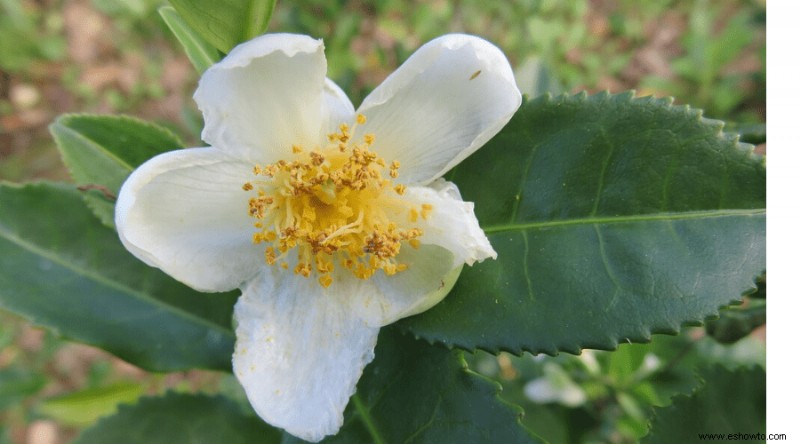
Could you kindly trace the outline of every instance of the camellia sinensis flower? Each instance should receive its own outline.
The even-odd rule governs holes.
[[[171,151],[153,158],[135,170],[122,187],[116,209],[116,223],[122,243],[138,258],[196,289],[211,292],[241,288],[242,294],[235,307],[236,337],[233,368],[256,412],[266,421],[306,440],[317,441],[341,428],[344,409],[363,370],[371,360],[380,327],[430,308],[445,296],[464,264],[496,257],[473,212],[473,203],[463,202],[455,185],[439,178],[491,138],[506,124],[522,102],[508,61],[499,49],[478,37],[448,34],[424,45],[365,99],[357,111],[338,86],[326,78],[326,63],[322,42],[303,35],[271,34],[241,44],[203,74],[195,98],[206,122],[201,137],[212,146]]]

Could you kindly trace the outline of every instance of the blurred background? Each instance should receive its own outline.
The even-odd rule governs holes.
[[[529,0],[494,2],[479,0],[279,0],[268,31],[304,33],[325,39],[330,77],[345,89],[355,104],[423,43],[446,32],[467,32],[489,39],[505,51],[515,69],[523,93],[637,90],[638,95],[674,96],[677,102],[704,109],[706,116],[744,125],[766,122],[766,2],[754,0],[580,0]],[[182,136],[188,145],[198,145],[202,120],[191,98],[199,76],[157,14],[163,0],[0,0],[0,180],[18,182],[46,179],[70,181],[46,127],[61,113],[125,113],[163,124]],[[749,363],[764,365],[764,328],[741,339],[713,340],[714,332],[692,327],[679,337],[659,337],[650,345],[624,345],[615,353],[588,351],[579,356],[531,357],[476,355],[469,358],[477,370],[504,383],[506,399],[526,407],[525,423],[553,442],[633,442],[646,432],[650,405],[667,405],[667,388],[694,386],[690,363],[701,355],[724,364]],[[230,375],[199,371],[160,375],[149,374],[96,349],[64,341],[0,309],[0,443],[65,443],[98,417],[114,411],[117,404],[167,390],[222,391],[236,398],[242,395]],[[760,152],[765,152],[764,138],[754,138]]]

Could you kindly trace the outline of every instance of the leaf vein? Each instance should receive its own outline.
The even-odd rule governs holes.
[[[233,337],[233,332],[218,325],[210,321],[179,309],[156,298],[150,297],[134,289],[127,287],[96,273],[78,267],[70,261],[61,259],[60,257],[31,243],[26,241],[10,232],[0,225],[0,236],[17,245],[21,248],[70,270],[78,276],[84,276],[102,285],[129,295],[137,299],[141,300],[172,313],[179,317],[192,321],[192,322],[222,333],[227,336]]]
[[[590,217],[549,221],[542,221],[514,224],[482,226],[485,233],[489,234],[502,232],[577,225],[612,224],[658,221],[668,221],[723,217],[747,217],[765,215],[766,209],[743,209],[721,210],[693,211],[666,213],[659,213],[636,215],[595,217]]]
[[[589,216],[595,216],[599,207],[601,197],[607,169],[610,163],[611,158],[614,152],[614,144],[611,143],[605,131],[601,127],[600,134],[603,141],[608,147],[608,151],[602,163],[600,172],[592,210]]]
[[[84,134],[70,127],[59,122],[55,124],[60,126],[66,130],[75,137],[83,141],[89,145],[95,148],[98,152],[102,153],[119,164],[122,168],[129,170],[133,170],[133,166],[106,148]]]
[[[512,207],[510,216],[509,223],[514,223],[517,219],[519,207],[521,203],[525,182],[529,176],[529,172],[533,162],[538,145],[534,143],[529,152],[523,172],[520,177],[520,181],[514,203]],[[524,130],[529,139],[534,140],[529,128],[525,127]]]
[[[529,262],[529,243],[527,231],[522,231],[522,234],[524,242],[524,246],[523,269],[527,285],[529,299],[530,299],[532,303],[535,299],[532,282],[530,277]]]
[[[375,423],[370,414],[369,410],[361,399],[357,392],[352,398],[354,405],[368,432],[372,438],[375,444],[383,444],[386,442],[381,436]]]

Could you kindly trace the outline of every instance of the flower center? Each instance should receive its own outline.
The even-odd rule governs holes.
[[[399,228],[397,221],[416,222],[420,216],[425,220],[433,209],[431,205],[423,204],[418,207],[397,197],[404,194],[405,186],[393,184],[391,179],[397,178],[400,165],[396,160],[388,164],[369,149],[376,139],[369,133],[359,142],[352,139],[353,130],[346,124],[341,124],[338,132],[329,134],[326,147],[309,151],[300,146],[292,146],[293,160],[281,160],[274,164],[254,167],[254,174],[259,178],[242,186],[244,190],[256,194],[249,201],[249,215],[256,219],[253,243],[265,243],[265,263],[288,269],[287,257],[295,249],[298,260],[293,272],[306,277],[316,272],[323,287],[328,287],[333,281],[331,274],[338,263],[359,278],[368,279],[379,269],[389,276],[406,269],[408,265],[397,262],[396,258],[404,243],[418,249],[422,229],[418,228]],[[365,123],[366,117],[358,114],[356,125]],[[387,169],[389,178],[383,177]]]

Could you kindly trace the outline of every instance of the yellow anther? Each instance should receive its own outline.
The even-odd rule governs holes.
[[[398,169],[399,171],[400,163],[396,160],[395,160],[391,162],[389,174],[391,178],[397,178],[399,175]]]
[[[309,277],[311,273],[311,268],[310,264],[301,263],[296,266],[294,270],[295,274],[299,274],[305,277]]]
[[[320,284],[323,288],[327,288],[330,286],[333,281],[332,277],[328,274],[323,274],[318,280]]]
[[[364,124],[367,120],[366,116],[362,114],[359,113],[356,118],[357,123],[360,124]]]
[[[375,135],[373,134],[365,134],[364,137],[364,141],[366,144],[371,146],[374,143],[375,139]]]
[[[245,191],[249,191],[253,190],[253,186],[252,183],[248,182],[246,182],[242,187],[243,190]]]
[[[325,162],[325,158],[321,153],[314,151],[309,154],[311,159],[311,163],[315,166],[319,166],[323,164]]]
[[[273,247],[267,247],[265,251],[265,258],[266,262],[270,265],[274,265],[276,261],[276,255]]]
[[[416,209],[412,208],[409,211],[409,221],[413,223],[417,222],[419,216],[419,212]]]
[[[395,192],[399,195],[403,195],[406,189],[406,186],[402,184],[398,184],[398,185],[394,187]]]
[[[293,145],[292,148],[292,152],[296,154],[299,153],[300,153],[303,151],[301,147],[297,145]]]
[[[429,204],[422,204],[421,207],[422,210],[421,213],[423,219],[428,219],[429,216],[433,209],[433,206]]]

